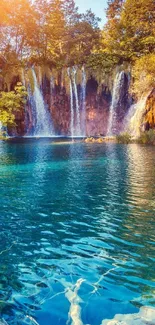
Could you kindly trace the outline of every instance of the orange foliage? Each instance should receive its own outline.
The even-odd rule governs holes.
[[[146,109],[145,122],[149,123],[149,125],[152,129],[153,128],[155,127],[155,91],[153,91],[148,98],[146,105]]]

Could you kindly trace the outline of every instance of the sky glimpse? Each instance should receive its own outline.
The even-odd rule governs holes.
[[[106,21],[106,17],[105,10],[107,6],[107,0],[75,0],[75,2],[79,8],[79,11],[84,12],[88,9],[90,9],[91,8],[94,13],[100,18],[102,19],[100,24],[101,28],[105,23]]]

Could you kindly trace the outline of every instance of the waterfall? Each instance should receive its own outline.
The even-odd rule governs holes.
[[[73,97],[73,91],[72,82],[70,74],[70,68],[68,68],[68,74],[70,81],[69,79],[70,87],[70,100],[71,116],[70,129],[71,137],[74,137],[74,112]]]
[[[77,86],[76,81],[76,76],[77,70],[74,66],[70,72],[70,68],[68,68],[68,74],[70,81],[69,80],[70,86],[70,102],[71,116],[70,129],[71,137],[77,136],[81,136],[80,118],[80,108],[79,103]],[[74,113],[74,99],[75,101],[75,108],[76,108]]]
[[[47,106],[44,102],[43,96],[37,81],[36,73],[35,73],[34,69],[32,69],[32,73],[34,84],[34,91],[32,96],[29,91],[29,96],[32,113],[33,121],[33,134],[29,134],[29,135],[47,137],[52,136],[52,123],[50,113],[48,110]]]
[[[82,69],[82,79],[80,96],[80,100],[79,102],[77,85],[76,81],[77,69],[78,68],[74,67],[72,69],[70,68],[67,70],[69,78],[70,94],[70,108],[71,116],[70,129],[70,133],[72,137],[77,136],[85,136],[86,132],[86,74],[84,66]],[[74,106],[75,104],[75,108],[74,110]]]
[[[77,68],[75,67],[72,68],[73,75],[72,73],[73,77],[73,85],[75,98],[76,114],[76,119],[75,124],[76,122],[75,131],[75,136],[80,136],[81,134],[80,119],[80,111],[79,107],[78,92],[77,88],[76,79]]]
[[[145,113],[145,109],[146,103],[149,93],[147,95],[143,95],[137,103],[132,105],[131,106],[128,113],[125,118],[124,122],[125,130],[129,131],[129,134],[130,132],[132,136],[136,138],[140,136],[141,127],[144,111]]]
[[[124,83],[124,72],[122,71],[120,72],[118,72],[114,81],[112,97],[112,100],[110,108],[109,120],[108,123],[107,136],[111,136],[116,133],[116,127],[117,117],[116,113],[117,114],[116,110],[119,103],[120,95],[122,87]]]
[[[86,74],[84,66],[82,68],[82,83],[81,87],[82,91],[81,95],[82,105],[82,117],[81,121],[82,135],[85,136],[86,134]]]
[[[71,121],[70,126],[71,136],[74,137],[74,115],[73,100],[73,94],[72,83],[70,79],[70,96],[71,110]]]

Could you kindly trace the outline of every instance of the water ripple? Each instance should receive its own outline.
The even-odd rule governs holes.
[[[0,242],[0,324],[17,325],[32,325],[67,324],[80,325],[85,324],[94,325],[109,324],[110,319],[118,321],[117,314],[138,314],[140,306],[153,306],[155,302],[154,272],[155,250],[155,235],[154,231],[155,219],[155,148],[135,145],[126,146],[111,144],[104,144],[100,146],[78,143],[53,145],[47,141],[29,142],[25,141],[18,143],[0,143],[0,191],[1,195]],[[128,325],[133,316],[124,318],[119,321],[126,321]]]

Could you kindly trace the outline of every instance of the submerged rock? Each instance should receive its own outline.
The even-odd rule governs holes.
[[[8,323],[4,320],[3,319],[1,320],[0,318],[0,325],[8,325]]]
[[[114,137],[101,137],[97,138],[91,137],[89,137],[84,140],[86,143],[99,143],[112,142],[116,142],[116,138]]]
[[[113,320],[103,320],[101,325],[154,325],[155,323],[155,308],[151,307],[142,307],[139,312],[140,313],[134,314],[125,314],[123,315],[119,314],[115,316]]]

